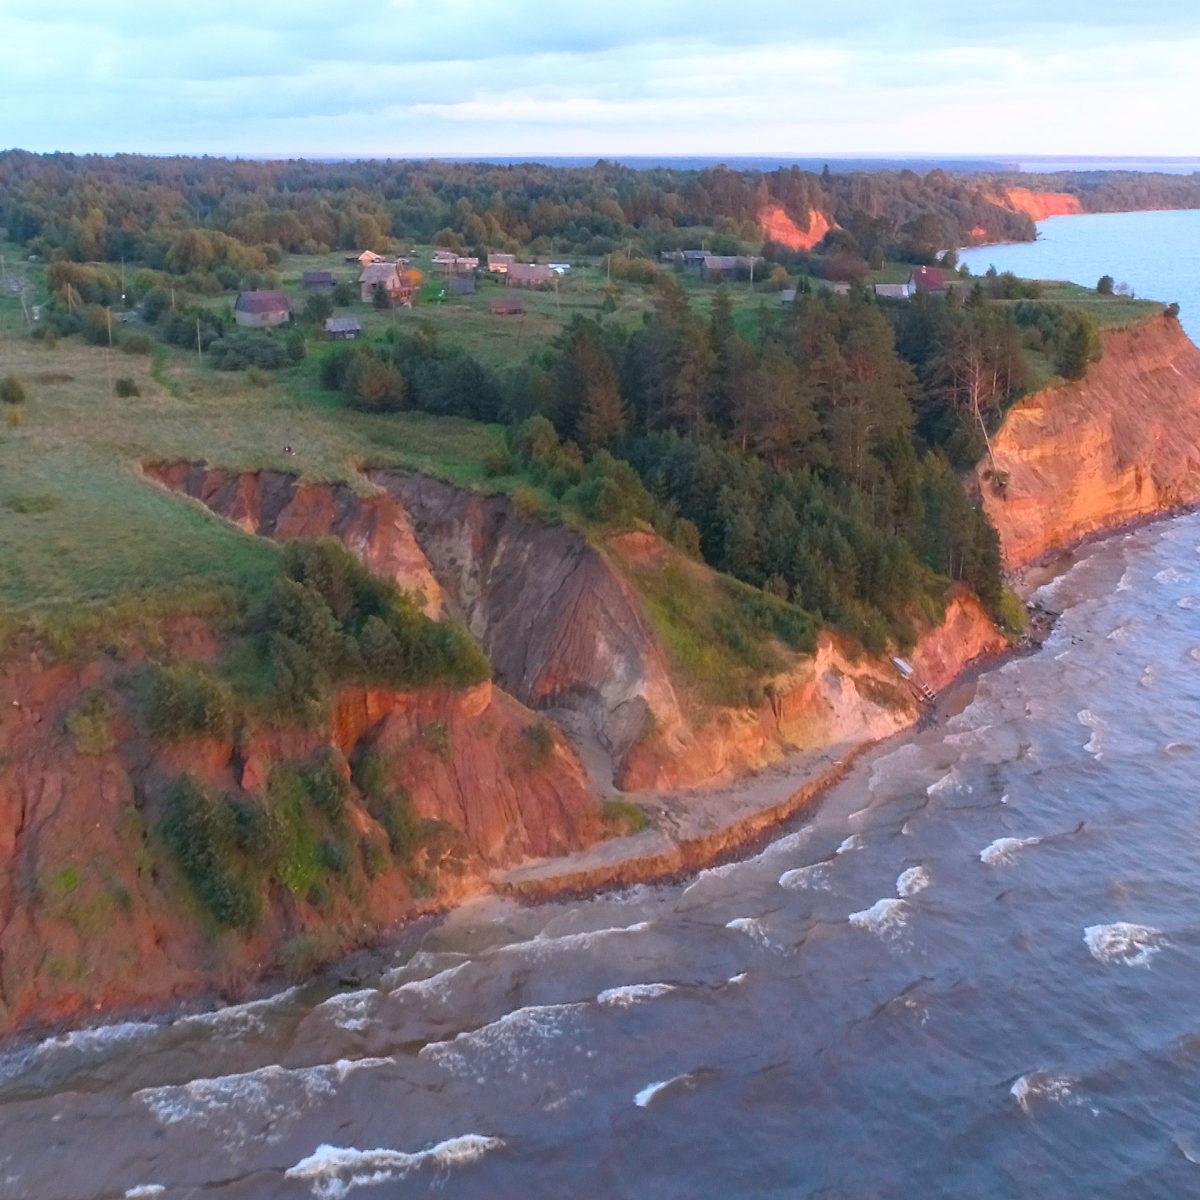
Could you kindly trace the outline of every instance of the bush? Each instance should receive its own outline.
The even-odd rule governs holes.
[[[249,928],[257,920],[259,901],[257,892],[238,871],[233,857],[232,812],[230,806],[210,795],[191,776],[183,775],[170,785],[164,798],[163,815],[159,828],[162,837],[196,896],[218,923],[235,928]]]
[[[257,366],[252,366],[247,369],[246,374],[247,383],[251,386],[260,389],[266,388],[270,384],[271,378],[268,372]]]
[[[143,722],[152,739],[169,742],[192,736],[226,737],[231,723],[232,697],[228,687],[204,668],[196,664],[166,665],[151,663],[146,670],[141,689],[141,710]]]
[[[306,356],[307,351],[303,333],[297,330],[289,334],[285,343],[287,357],[291,362],[296,363],[303,361]]]
[[[116,379],[114,386],[115,393],[118,397],[125,398],[135,397],[140,395],[140,389],[134,380],[129,377],[120,377]]]
[[[555,741],[553,731],[545,721],[538,721],[524,728],[523,737],[526,746],[529,765],[535,768],[543,767],[548,763],[554,751]]]
[[[25,403],[28,397],[26,384],[16,376],[8,374],[0,382],[0,402],[8,405],[17,406]]]
[[[64,721],[79,753],[90,755],[105,754],[113,748],[115,741],[111,728],[111,721],[114,714],[112,707],[103,692],[95,688],[88,688],[83,693]]]
[[[1101,295],[1112,296],[1114,288],[1114,281],[1112,276],[1106,274],[1099,278],[1096,288],[1096,292]]]
[[[208,347],[211,362],[217,369],[231,371],[257,367],[263,370],[275,370],[287,365],[288,355],[284,346],[267,335],[257,335],[248,333],[216,338]]]
[[[134,355],[150,355],[153,350],[153,341],[147,334],[135,333],[124,338],[120,347],[123,353]]]

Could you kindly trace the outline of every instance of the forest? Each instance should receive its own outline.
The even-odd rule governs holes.
[[[1031,386],[1030,349],[1051,354],[1062,375],[1079,377],[1099,348],[1089,317],[1033,298],[997,304],[982,283],[960,304],[919,296],[909,303],[878,304],[865,293],[801,295],[790,313],[763,309],[753,333],[738,330],[726,290],[718,289],[709,313],[696,312],[678,281],[664,273],[657,282],[654,312],[633,331],[578,317],[552,346],[515,370],[499,373],[423,330],[335,351],[321,363],[321,381],[354,408],[374,412],[417,410],[509,424],[508,455],[490,466],[497,476],[520,473],[570,511],[604,524],[642,519],[706,562],[789,603],[812,621],[842,629],[871,649],[912,642],[914,616],[936,616],[949,579],[967,582],[1002,621],[1018,621],[1003,592],[995,534],[959,476],[988,453],[988,436],[1002,412]],[[1004,280],[987,281],[1001,293]]]

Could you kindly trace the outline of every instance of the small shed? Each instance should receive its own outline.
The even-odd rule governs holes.
[[[913,293],[913,287],[910,275],[909,281],[902,283],[881,283],[873,285],[876,296],[881,298],[905,300],[909,299]]]
[[[503,297],[491,301],[489,308],[492,315],[501,316],[508,316],[523,315],[525,311],[524,300],[518,297]]]
[[[514,255],[503,253],[489,253],[487,260],[487,269],[492,272],[501,273],[506,273],[511,265],[516,261]]]
[[[287,297],[281,292],[270,290],[258,290],[240,293],[234,307],[235,322],[240,326],[253,327],[273,327],[286,323],[291,317],[291,304]]]
[[[794,288],[784,288],[779,293],[779,300],[781,305],[789,305],[794,304],[798,290]]]
[[[382,256],[368,249],[357,256],[357,261],[364,266],[382,261]]]
[[[302,285],[305,290],[330,291],[336,286],[333,274],[329,271],[314,270],[302,272]]]
[[[445,284],[445,293],[449,296],[473,295],[476,291],[476,280],[474,274],[465,274],[461,275],[452,275],[447,278]]]
[[[326,319],[324,326],[326,340],[339,341],[354,340],[361,335],[362,327],[358,318],[351,316],[336,316]]]

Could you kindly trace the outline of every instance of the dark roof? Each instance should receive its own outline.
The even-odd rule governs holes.
[[[320,284],[334,284],[334,279],[332,272],[315,270],[316,271],[305,271],[302,277],[302,281],[305,285]]]
[[[282,311],[291,312],[291,307],[288,298],[278,291],[259,290],[251,292],[244,292],[240,294],[235,306],[238,311],[253,313],[266,313]]]
[[[361,322],[355,317],[329,317],[325,323],[326,332],[348,332],[361,331]]]
[[[926,266],[915,267],[912,273],[912,279],[917,289],[921,291],[944,291],[946,286],[944,273],[941,268]]]

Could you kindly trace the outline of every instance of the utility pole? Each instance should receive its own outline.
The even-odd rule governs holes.
[[[110,398],[113,393],[113,388],[111,366],[111,357],[113,344],[112,340],[111,317],[111,308],[105,308],[108,339],[108,346],[105,358],[107,388]]]
[[[202,363],[201,335],[200,322],[199,316],[197,314],[196,321],[196,338],[198,362]]]

